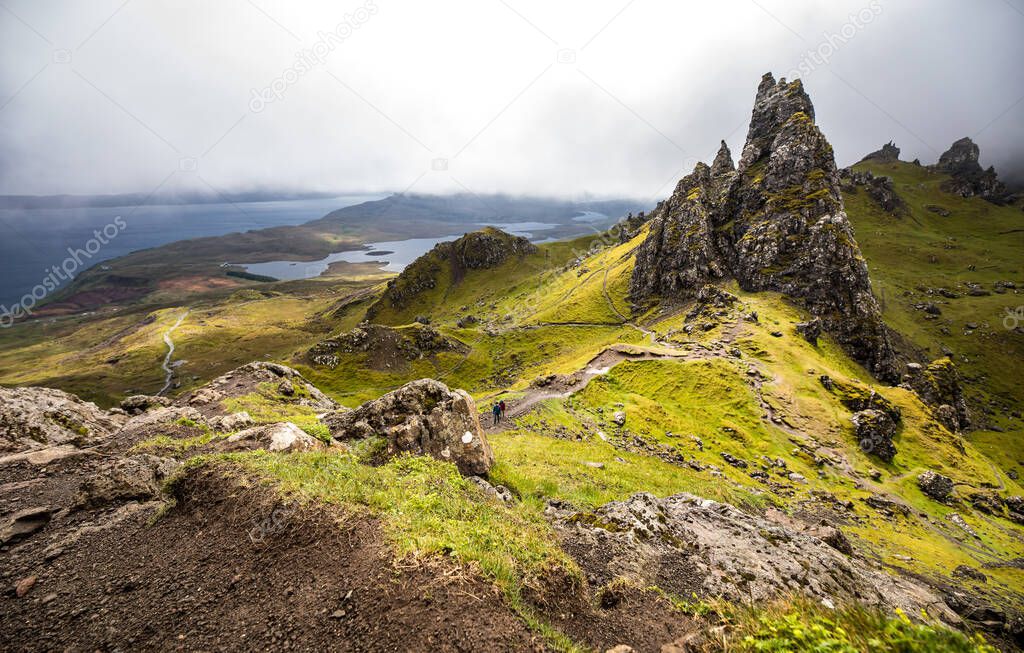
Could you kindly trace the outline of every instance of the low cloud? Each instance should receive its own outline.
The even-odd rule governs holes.
[[[793,3],[771,0],[697,4],[614,1],[543,3],[538,0],[486,3],[361,0],[297,3],[272,0],[245,2],[5,2],[10,11],[0,23],[6,56],[0,61],[0,194],[149,192],[183,189],[222,193],[257,189],[452,192],[663,197],[696,160],[710,160],[723,137],[739,153],[760,74],[800,72],[815,103],[820,123],[844,166],[893,139],[907,158],[931,162],[956,139],[970,135],[982,148],[982,160],[1019,181],[1024,143],[1024,81],[1019,74],[1024,16],[1011,2],[856,0]]]

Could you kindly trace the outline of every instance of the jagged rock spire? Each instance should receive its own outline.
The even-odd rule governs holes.
[[[884,380],[897,380],[895,356],[868,278],[868,271],[845,213],[832,147],[814,123],[814,108],[800,81],[787,82],[766,74],[759,85],[745,147],[738,169],[723,179],[702,163],[678,184],[672,196],[656,210],[648,237],[638,250],[629,293],[636,303],[652,296],[692,297],[703,284],[724,277],[734,277],[745,290],[778,290],[804,305],[858,359]]]
[[[719,177],[731,172],[735,172],[735,167],[730,150],[726,142],[722,139],[720,147],[711,167],[711,173],[713,177]]]

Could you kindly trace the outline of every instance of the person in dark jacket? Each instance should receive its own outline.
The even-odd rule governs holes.
[[[507,410],[506,402],[502,399],[499,403],[500,412],[500,416],[502,420],[504,420],[506,416],[506,408]]]
[[[492,408],[493,422],[494,425],[498,425],[501,415],[501,408],[499,404],[495,403]]]

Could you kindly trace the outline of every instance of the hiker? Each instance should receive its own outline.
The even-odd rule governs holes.
[[[493,421],[493,425],[498,425],[501,415],[501,408],[499,404],[495,403],[492,408]]]
[[[505,401],[501,400],[499,403],[501,418],[503,420],[505,419],[507,406]]]

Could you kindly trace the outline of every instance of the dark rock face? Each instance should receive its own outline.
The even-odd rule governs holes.
[[[816,345],[821,333],[821,321],[818,317],[806,322],[797,323],[795,326],[796,331],[807,340],[811,345]]]
[[[862,161],[898,162],[901,150],[891,141],[878,150],[863,157]]]
[[[814,123],[814,109],[800,82],[776,82],[769,73],[760,83],[743,155],[735,172],[727,165],[728,149],[721,151],[713,168],[700,164],[678,184],[672,196],[654,211],[648,238],[638,249],[630,290],[632,301],[639,303],[653,296],[691,298],[704,284],[731,277],[746,291],[778,290],[803,304],[850,353],[883,380],[896,380],[896,357],[871,289],[866,266],[845,213],[832,148]]]
[[[896,215],[902,215],[906,213],[907,209],[906,205],[896,192],[891,179],[887,177],[876,177],[869,171],[855,171],[849,168],[845,168],[839,171],[843,191],[857,193],[862,187],[870,198],[885,212]]]
[[[978,196],[997,204],[1005,204],[1009,199],[1009,194],[1004,184],[998,180],[997,175],[993,167],[984,170],[979,163],[980,149],[970,138],[964,138],[954,142],[950,149],[941,155],[939,161],[933,168],[951,175],[951,179],[942,185],[943,190],[965,197]]]
[[[730,173],[735,172],[735,167],[731,153],[724,139],[720,144],[720,148],[713,162],[711,169],[711,174],[716,178],[723,178]]]
[[[403,308],[411,297],[435,287],[443,270],[448,267],[453,282],[457,282],[469,270],[493,268],[514,257],[521,257],[534,253],[538,250],[528,239],[511,235],[496,228],[489,227],[479,231],[468,233],[456,240],[441,243],[409,265],[399,276],[389,282],[386,292],[367,312],[367,320],[373,320],[383,304]]]
[[[618,232],[619,243],[623,243],[627,242],[638,235],[643,225],[649,220],[650,216],[643,211],[640,211],[636,214],[630,213],[615,226]]]
[[[903,381],[916,391],[921,400],[933,407],[933,416],[951,431],[961,431],[970,425],[966,400],[961,387],[959,374],[954,363],[948,358],[941,358],[925,366],[915,365],[908,366],[908,372]]]
[[[494,461],[494,455],[481,428],[475,403],[471,396],[461,390],[451,390],[441,382],[431,379],[423,379],[409,383],[394,391],[355,409],[328,413],[323,419],[337,440],[350,440],[382,436],[387,443],[382,459],[404,452],[429,455],[442,460],[454,462],[464,476],[486,475]]]

